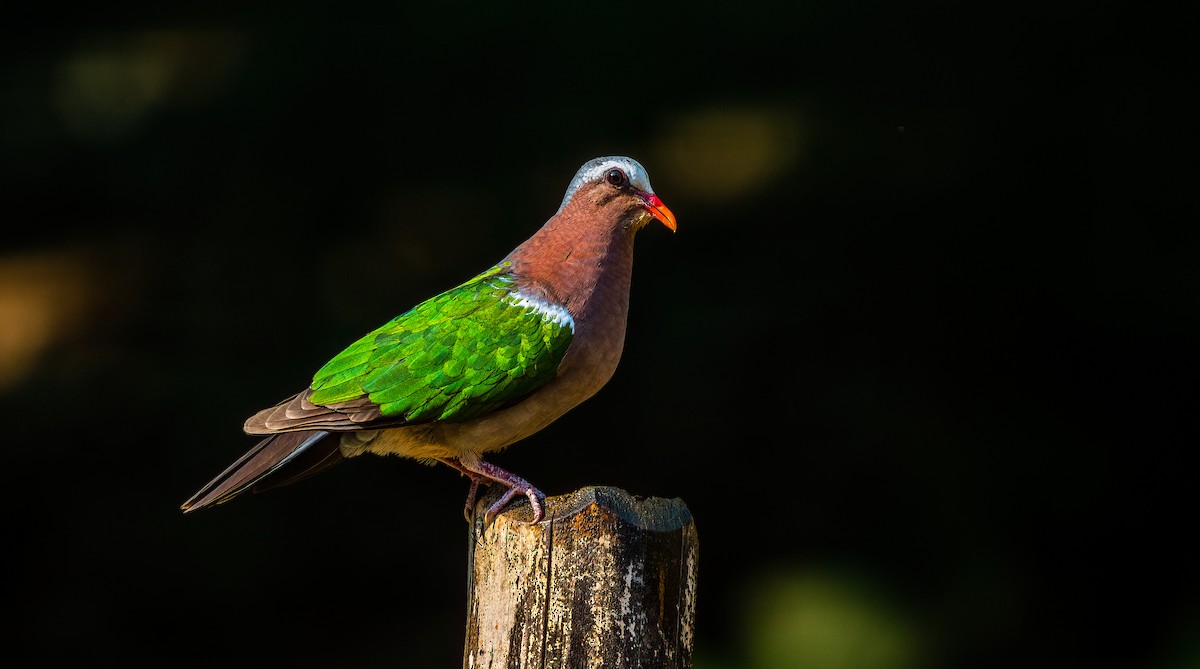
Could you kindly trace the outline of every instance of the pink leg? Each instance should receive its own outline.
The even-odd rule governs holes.
[[[505,485],[508,489],[502,497],[488,509],[485,515],[485,527],[490,526],[496,515],[518,494],[525,494],[529,500],[534,513],[533,524],[539,522],[543,516],[543,502],[545,495],[525,480],[501,468],[481,460],[475,465],[469,467],[458,459],[441,460],[472,478],[472,486],[468,502],[468,510],[473,506],[478,484],[494,481]]]

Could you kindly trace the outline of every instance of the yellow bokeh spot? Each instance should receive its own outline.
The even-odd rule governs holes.
[[[770,185],[795,166],[802,159],[804,126],[800,112],[786,106],[728,106],[699,110],[674,119],[669,124],[670,128],[655,147],[655,163],[659,172],[671,175],[672,197],[684,197],[701,201],[722,203],[745,197]]]
[[[97,281],[86,256],[68,252],[57,254],[0,257],[0,391],[4,391],[33,372],[48,350],[86,330],[85,323],[98,298],[97,287],[104,283]]]

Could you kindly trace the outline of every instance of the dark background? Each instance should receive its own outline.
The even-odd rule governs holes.
[[[1166,669],[1200,666],[1200,594],[1196,582],[1194,469],[1199,289],[1194,171],[1167,169],[1166,156],[1186,157],[1195,121],[1180,105],[1196,84],[1169,15],[1093,3],[811,3],[658,4],[370,6],[290,4],[225,15],[151,5],[9,25],[0,52],[0,217],[0,416],[4,420],[6,657],[23,666],[108,659],[134,666],[458,666],[465,609],[464,478],[406,460],[362,457],[304,483],[183,518],[177,506],[254,442],[240,432],[243,418],[301,389],[324,361],[368,329],[494,263],[552,215],[578,165],[597,155],[628,154],[641,161],[680,222],[676,235],[655,225],[639,235],[626,354],[613,381],[590,402],[494,460],[555,496],[592,483],[686,501],[701,536],[697,667],[934,668],[1109,666]]]

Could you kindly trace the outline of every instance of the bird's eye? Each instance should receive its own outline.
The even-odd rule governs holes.
[[[613,186],[620,187],[626,184],[627,178],[624,172],[618,169],[612,169],[607,173],[606,178],[607,182]]]

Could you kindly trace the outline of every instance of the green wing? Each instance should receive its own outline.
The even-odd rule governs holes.
[[[512,405],[552,379],[573,337],[573,323],[563,308],[538,308],[516,295],[507,263],[503,263],[448,291],[427,300],[350,345],[314,374],[309,401],[324,406],[366,397],[377,405],[384,420],[415,422],[431,420],[462,421]]]

